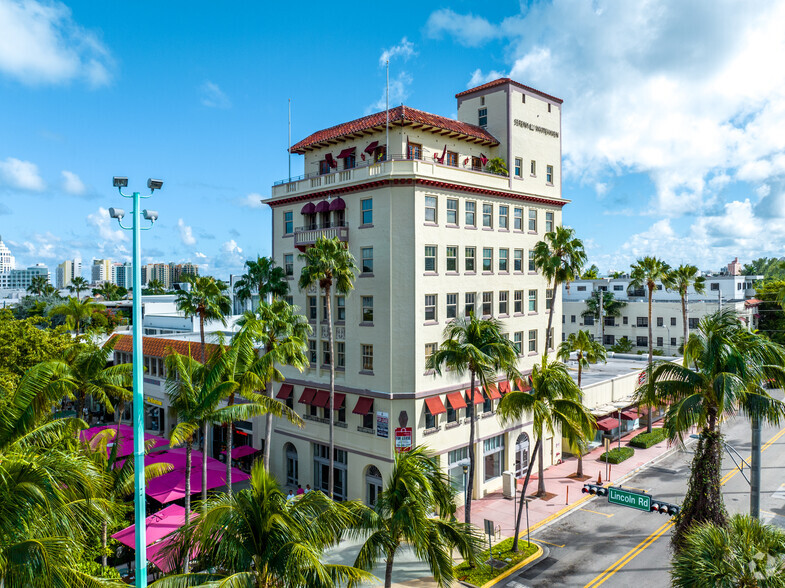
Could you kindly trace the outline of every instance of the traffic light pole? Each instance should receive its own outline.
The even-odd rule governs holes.
[[[750,516],[757,519],[760,519],[760,494],[761,472],[761,426],[759,417],[753,416],[752,421],[751,456],[750,495]]]

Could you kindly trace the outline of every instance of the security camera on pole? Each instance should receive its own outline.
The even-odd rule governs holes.
[[[117,219],[120,227],[133,232],[133,300],[132,319],[133,355],[133,435],[135,518],[135,575],[137,588],[147,588],[146,528],[144,460],[144,423],[143,372],[141,296],[141,263],[140,230],[149,230],[158,218],[158,212],[147,209],[140,211],[140,198],[150,198],[156,189],[162,189],[163,180],[148,179],[147,186],[150,190],[150,195],[143,196],[138,192],[134,192],[130,195],[123,193],[122,188],[128,187],[128,179],[124,177],[113,177],[113,184],[122,196],[132,199],[132,226],[126,226],[121,223],[126,213],[123,209],[109,208],[110,217]],[[140,215],[151,224],[145,227],[140,226]]]

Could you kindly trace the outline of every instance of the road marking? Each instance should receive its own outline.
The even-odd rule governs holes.
[[[604,513],[596,511],[583,508],[579,510],[581,510],[585,512],[587,512],[604,516],[611,518],[610,517],[614,516],[614,514]]]
[[[776,499],[785,500],[785,484],[782,484],[779,489],[772,494],[772,498]]]
[[[532,541],[536,541],[537,542],[542,543],[556,547],[561,548],[565,547],[565,544],[560,545],[548,542],[539,538],[533,538]]]
[[[762,446],[761,451],[764,451],[770,446],[782,437],[785,433],[785,427],[776,434],[767,442]],[[739,467],[737,466],[726,474],[721,480],[721,485],[724,485],[726,483],[741,471]],[[748,456],[748,461],[750,459]]]

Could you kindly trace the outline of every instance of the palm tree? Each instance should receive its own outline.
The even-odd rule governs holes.
[[[267,299],[268,294],[272,294],[273,298],[285,296],[289,293],[289,287],[284,270],[276,265],[272,257],[257,257],[256,261],[246,260],[245,264],[248,269],[244,275],[235,284],[235,295],[241,303],[251,299],[254,293],[258,294],[260,301]]]
[[[622,278],[625,277],[625,273],[621,271],[612,271],[614,272],[610,272],[610,277],[614,279]]]
[[[657,282],[661,282],[663,287],[670,287],[670,266],[659,258],[647,256],[631,265],[630,288],[647,288],[648,292],[648,355],[647,382],[651,382],[653,354],[652,311],[653,294],[657,286]],[[649,408],[647,420],[647,432],[652,433],[652,413],[653,405],[645,404]],[[644,403],[651,399],[652,393],[647,396],[640,396]]]
[[[100,296],[107,301],[115,301],[120,300],[123,296],[127,295],[127,290],[111,282],[105,282],[97,287],[92,289],[92,293],[96,296]]]
[[[571,333],[564,342],[560,344],[557,355],[557,358],[563,362],[569,361],[572,352],[577,353],[578,372],[577,379],[577,387],[581,389],[582,370],[591,364],[601,362],[606,363],[606,351],[604,346],[600,343],[591,339],[589,332],[585,330],[581,330],[576,333]],[[583,477],[583,465],[582,460],[583,450],[583,446],[578,446],[578,466],[576,476]]]
[[[191,532],[184,526],[175,535],[176,541],[171,552],[176,557],[182,554],[197,553],[202,568],[212,571],[166,577],[152,584],[156,588],[170,588],[199,585],[247,587],[293,587],[328,588],[345,585],[353,586],[373,579],[371,574],[349,566],[323,563],[323,550],[337,543],[345,532],[357,523],[362,506],[353,502],[343,503],[332,501],[320,492],[310,492],[288,501],[274,477],[265,470],[263,464],[257,461],[251,470],[250,487],[232,496],[223,495],[210,499],[204,506],[204,511]]]
[[[332,292],[334,287],[336,294],[346,295],[353,290],[355,275],[358,269],[354,258],[345,245],[337,237],[330,239],[322,236],[318,238],[315,244],[299,256],[305,263],[299,279],[299,288],[303,291],[316,284],[321,289],[326,302],[329,339],[330,371],[330,386],[327,410],[329,415],[329,464],[328,487],[329,498],[333,498],[334,460],[334,415],[335,371],[334,337],[332,315]]]
[[[40,275],[35,275],[31,280],[30,284],[26,290],[28,293],[40,296],[44,294],[47,285],[49,285],[49,280],[47,277]]]
[[[556,304],[557,289],[560,285],[575,280],[580,276],[581,270],[587,259],[582,241],[575,237],[574,229],[557,226],[554,231],[546,233],[543,240],[538,242],[533,249],[534,264],[537,269],[552,287],[552,292],[549,316],[546,334],[546,355],[552,344],[551,337],[552,323]]]
[[[76,293],[77,300],[80,296],[80,292],[85,291],[89,289],[89,285],[87,281],[84,277],[80,276],[75,276],[71,281],[67,288],[70,293]]]
[[[380,559],[385,561],[385,588],[390,588],[392,584],[392,573],[395,555],[404,546],[410,547],[420,559],[426,561],[438,585],[444,587],[451,586],[454,579],[452,551],[456,548],[467,561],[475,562],[475,553],[481,549],[482,539],[470,524],[449,520],[455,509],[454,498],[455,491],[435,458],[428,454],[423,447],[415,447],[410,451],[396,454],[392,472],[371,511],[365,515],[356,533],[368,535],[355,560],[355,567],[370,571]]]
[[[686,344],[688,337],[688,290],[691,285],[697,294],[701,294],[705,293],[705,278],[700,275],[697,267],[689,264],[683,264],[671,271],[669,281],[672,288],[678,291],[681,299],[683,326],[683,345]]]
[[[295,307],[280,299],[275,299],[271,302],[261,301],[255,312],[248,311],[237,321],[241,329],[236,338],[239,344],[261,344],[263,351],[261,356],[257,358],[251,353],[246,353],[246,357],[252,360],[243,371],[251,377],[243,378],[242,390],[265,390],[272,401],[273,393],[272,382],[284,381],[283,375],[275,365],[287,365],[302,371],[308,365],[307,348],[307,340],[312,330],[304,316],[297,314]],[[273,412],[269,412],[266,419],[265,439],[263,457],[264,463],[269,467]]]
[[[589,268],[582,273],[581,279],[599,279],[599,269],[596,264],[592,264]]]
[[[497,410],[500,419],[504,424],[521,420],[524,415],[531,415],[534,433],[537,439],[535,449],[538,453],[538,489],[536,495],[541,496],[545,494],[544,465],[542,437],[545,430],[552,435],[558,431],[573,444],[585,442],[593,436],[595,419],[582,403],[582,393],[568,372],[565,365],[561,362],[548,360],[547,354],[543,354],[542,365],[535,364],[530,375],[531,391],[512,391],[504,396]],[[520,527],[520,518],[528,477],[528,473],[521,495],[520,509],[518,515],[513,549],[517,551],[517,539]]]
[[[434,376],[441,376],[443,369],[462,377],[468,372],[470,377],[469,402],[467,409],[469,416],[469,467],[467,479],[465,514],[465,523],[471,523],[471,506],[475,465],[475,411],[474,396],[475,384],[478,380],[485,391],[500,371],[506,374],[510,382],[518,376],[516,367],[518,358],[514,344],[501,333],[501,323],[495,319],[477,319],[473,314],[468,318],[460,317],[448,324],[443,333],[444,340],[440,347],[429,357],[425,368],[434,371]]]
[[[710,521],[722,527],[727,523],[720,485],[722,446],[720,420],[739,411],[753,419],[778,425],[785,414],[785,402],[772,398],[761,385],[769,380],[778,388],[785,387],[785,348],[756,333],[750,332],[741,324],[733,309],[725,309],[701,319],[697,331],[691,334],[686,344],[684,365],[660,361],[652,372],[651,385],[645,383],[635,392],[639,398],[653,390],[656,402],[670,405],[664,420],[664,427],[669,439],[682,441],[694,425],[701,431],[692,466],[690,480],[674,535],[674,545],[678,548],[682,545],[687,532],[693,524]]]
[[[155,295],[165,294],[166,290],[165,286],[160,280],[154,279],[148,282],[146,290],[148,290],[150,294]]]
[[[673,559],[671,570],[672,586],[676,588],[696,588],[774,586],[784,586],[785,569],[782,564],[785,553],[785,531],[777,527],[746,515],[737,514],[731,518],[727,527],[719,526],[709,522],[694,526],[685,537],[683,549]]]
[[[81,300],[77,297],[69,297],[65,303],[55,307],[50,310],[50,315],[64,315],[66,318],[66,324],[69,328],[73,328],[75,332],[75,336],[78,340],[80,333],[80,326],[88,321],[95,313],[103,308],[100,304],[94,303],[92,298],[88,298]]]
[[[225,315],[231,312],[231,302],[224,292],[229,288],[223,282],[210,276],[200,277],[189,274],[183,279],[192,286],[188,291],[182,290],[177,293],[176,303],[178,310],[182,311],[186,317],[199,316],[201,351],[201,360],[204,365],[206,361],[204,324],[210,322],[218,320],[226,326]]]
[[[596,317],[600,320],[602,337],[601,341],[604,345],[605,324],[604,317],[611,317],[617,318],[621,316],[621,309],[625,307],[627,303],[623,301],[615,299],[613,292],[595,290],[585,302],[587,308],[580,314],[583,316],[591,316]],[[600,313],[600,304],[602,304],[602,313]],[[602,294],[602,299],[599,298]]]

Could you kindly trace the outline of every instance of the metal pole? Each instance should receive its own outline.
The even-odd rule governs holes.
[[[291,182],[291,149],[290,151],[291,145],[291,100],[289,97],[288,102],[288,143],[287,147],[288,155],[289,179],[289,182]]]
[[[389,142],[389,59],[386,62],[386,134],[385,157],[385,161],[389,160],[390,149]]]
[[[514,531],[515,523],[516,519],[517,521],[517,504],[516,506],[517,498],[517,476],[513,474],[514,486],[514,491],[513,508],[514,512],[513,525],[513,529]]]
[[[527,542],[530,547],[530,532],[529,519],[528,500],[529,499],[525,500],[526,517],[527,531]]]
[[[760,519],[760,494],[761,462],[761,425],[759,417],[752,416],[752,436],[751,443],[752,447],[751,456],[750,495],[750,516],[757,519]]]
[[[143,389],[143,361],[141,295],[141,257],[140,234],[140,192],[133,192],[133,203],[132,225],[133,237],[133,305],[132,310],[133,332],[133,432],[135,507],[135,542],[136,584],[137,588],[147,588],[146,525],[145,483],[144,468],[144,412]]]
[[[599,289],[599,293],[600,327],[600,334],[601,339],[600,342],[603,346],[604,344],[604,291]]]

